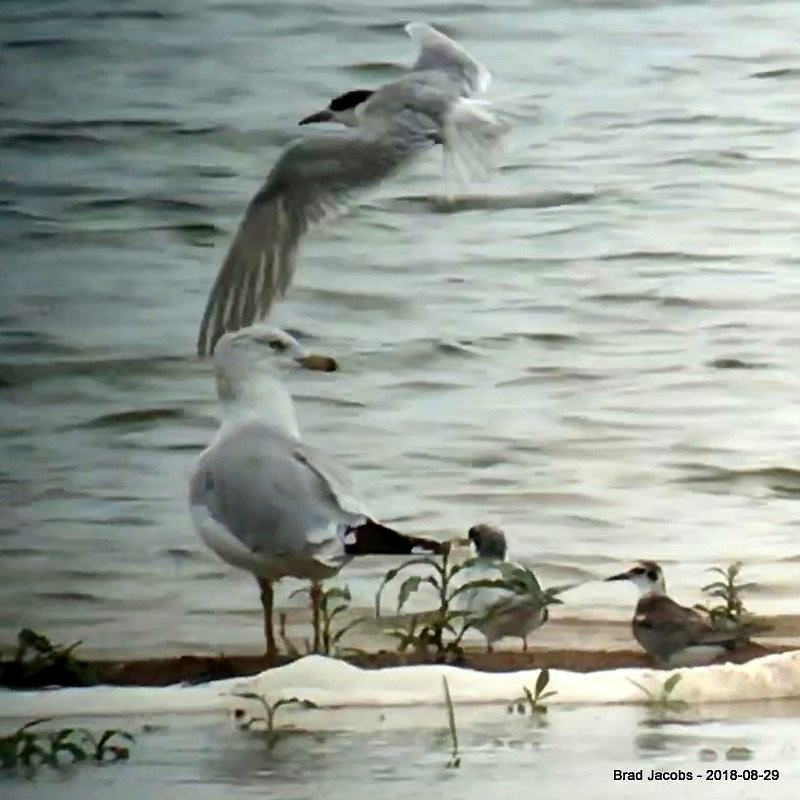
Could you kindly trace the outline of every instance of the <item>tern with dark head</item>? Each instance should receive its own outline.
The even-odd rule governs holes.
[[[210,445],[200,456],[191,479],[189,496],[192,519],[204,543],[227,563],[252,573],[260,585],[268,657],[273,658],[277,653],[273,623],[273,583],[288,576],[311,581],[316,640],[318,629],[320,581],[337,573],[351,557],[374,554],[410,554],[417,548],[439,553],[440,543],[404,535],[378,523],[354,493],[347,472],[301,440],[291,395],[277,377],[272,364],[276,353],[289,355],[292,362],[314,370],[331,371],[336,365],[329,359],[308,354],[292,336],[273,328],[254,326],[222,337],[216,350],[214,362],[222,424]]]
[[[506,637],[517,637],[522,640],[523,650],[527,650],[527,636],[550,619],[548,609],[537,597],[516,594],[508,588],[488,586],[480,586],[466,590],[457,597],[457,608],[466,612],[475,620],[472,626],[486,637],[487,651],[491,652],[496,641]],[[469,528],[468,537],[474,548],[475,558],[473,562],[462,569],[459,579],[462,583],[498,580],[501,576],[498,565],[506,563],[507,543],[504,532],[496,526],[486,523],[482,523]]]
[[[609,577],[606,581],[628,580],[637,587],[641,594],[634,611],[632,630],[634,637],[641,646],[655,661],[657,665],[665,667],[697,666],[712,663],[726,652],[734,649],[747,640],[747,635],[741,631],[720,631],[713,629],[706,619],[693,609],[680,605],[666,595],[665,581],[661,567],[655,561],[642,561],[625,572]]]
[[[333,214],[352,193],[379,184],[422,153],[442,143],[449,162],[476,170],[489,164],[494,146],[507,128],[493,113],[487,101],[476,98],[488,88],[491,76],[487,69],[449,38],[425,23],[410,23],[405,29],[421,50],[415,64],[406,75],[373,91],[361,88],[339,95],[323,110],[304,118],[301,123],[333,122],[345,125],[349,130],[307,137],[288,145],[249,204],[211,290],[201,324],[197,347],[201,355],[212,352],[219,337],[265,318],[276,298],[285,294],[294,276],[299,243],[309,226]]]

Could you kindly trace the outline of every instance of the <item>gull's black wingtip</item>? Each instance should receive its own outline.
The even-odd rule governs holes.
[[[362,525],[349,529],[345,546],[345,553],[351,556],[374,555],[411,555],[416,549],[424,550],[432,554],[441,554],[444,550],[443,543],[428,539],[403,534],[372,520],[368,521]]]

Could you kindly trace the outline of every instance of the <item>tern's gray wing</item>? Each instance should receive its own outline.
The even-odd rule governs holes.
[[[419,56],[412,69],[418,71],[439,70],[447,73],[459,82],[462,95],[469,96],[485,92],[491,83],[491,74],[485,66],[475,59],[464,49],[452,40],[426,23],[413,22],[406,25],[405,30],[411,38],[420,48]]]
[[[474,97],[486,92],[491,82],[491,72],[450,38],[424,23],[411,23],[405,27],[413,41],[419,45],[420,53],[411,73],[433,84],[436,78],[446,78],[454,90],[454,96],[449,104],[440,135],[445,151],[445,172],[457,177],[462,183],[471,178],[485,178],[493,171],[495,154],[500,141],[510,126],[496,112],[487,100]]]
[[[344,555],[343,537],[346,527],[364,522],[365,515],[351,505],[349,497],[342,498],[320,469],[313,466],[312,455],[298,442],[258,423],[250,423],[241,426],[220,439],[202,455],[191,481],[190,502],[192,506],[201,507],[251,552],[267,557],[281,555],[312,555],[317,551],[327,551],[330,556]]]
[[[299,241],[311,223],[320,221],[335,210],[350,192],[375,184],[392,173],[414,153],[413,147],[399,147],[394,140],[380,132],[357,129],[341,133],[302,139],[291,145],[283,152],[261,188],[251,201],[220,269],[208,299],[198,338],[198,352],[202,355],[212,352],[217,340],[227,331],[238,330],[266,316],[276,296],[284,294],[292,280]]]
[[[701,615],[692,609],[682,606],[666,596],[646,596],[641,599],[637,605],[633,623],[634,636],[647,651],[661,658],[666,658],[671,654],[692,647],[717,644],[722,645],[736,640],[738,635],[714,630]]]

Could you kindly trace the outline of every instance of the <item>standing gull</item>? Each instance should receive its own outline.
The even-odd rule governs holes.
[[[625,572],[609,577],[606,581],[628,580],[640,590],[641,596],[636,605],[632,622],[632,630],[634,637],[644,650],[653,657],[657,665],[666,667],[695,666],[708,664],[748,640],[747,631],[719,631],[711,627],[705,618],[693,609],[682,606],[667,596],[662,569],[655,561],[642,561]]]
[[[410,73],[373,91],[353,90],[333,100],[327,109],[307,117],[303,122],[339,122],[349,127],[347,131],[318,135],[298,140],[285,149],[248,206],[210,292],[196,345],[201,356],[211,352],[225,331],[235,331],[266,317],[276,297],[284,295],[293,278],[299,242],[311,223],[317,223],[338,210],[352,192],[376,185],[431,147],[443,143],[448,161],[474,167],[489,162],[493,146],[507,127],[494,116],[487,102],[474,97],[487,89],[492,77],[486,68],[449,38],[425,23],[410,23],[405,29],[421,51]]]
[[[214,362],[217,389],[221,410],[221,426],[208,448],[201,454],[191,479],[189,496],[192,519],[204,543],[226,562],[253,573],[260,586],[268,658],[274,658],[277,652],[273,622],[273,583],[287,576],[310,580],[316,644],[319,616],[320,581],[337,573],[352,555],[409,554],[418,546],[438,553],[439,543],[406,536],[374,522],[365,507],[354,495],[346,473],[301,440],[291,396],[270,369],[274,351],[286,354],[307,368],[330,371],[336,365],[328,359],[306,353],[296,340],[281,330],[258,326],[223,336],[217,345]]]
[[[459,597],[458,606],[476,620],[472,625],[486,637],[488,653],[492,651],[494,642],[509,636],[522,638],[523,650],[527,650],[527,636],[550,619],[547,607],[538,597],[516,594],[508,588],[480,586],[465,590]],[[468,536],[475,549],[476,559],[461,571],[460,580],[464,582],[499,580],[502,576],[498,566],[506,563],[507,545],[505,535],[502,530],[492,525],[484,523],[471,527]]]

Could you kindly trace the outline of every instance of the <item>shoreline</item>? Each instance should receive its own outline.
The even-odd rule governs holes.
[[[78,663],[89,671],[93,679],[89,685],[134,686],[162,687],[180,683],[198,684],[218,680],[249,676],[290,663],[299,657],[279,656],[272,664],[262,655],[187,655],[131,659],[80,659]],[[519,670],[549,668],[583,673],[623,668],[645,668],[654,666],[642,651],[626,649],[602,650],[584,650],[531,647],[526,651],[500,650],[491,653],[467,648],[462,656],[452,658],[446,663],[483,672],[511,672]],[[373,653],[345,651],[339,658],[361,668],[374,669],[442,662],[435,657],[383,650]],[[2,685],[13,690],[39,689],[56,686],[79,686],[88,684],[78,682],[57,665],[34,676],[35,680],[14,682],[6,661]],[[728,654],[725,661],[742,664],[758,657],[792,651],[798,648],[788,645],[766,646],[752,642]]]

